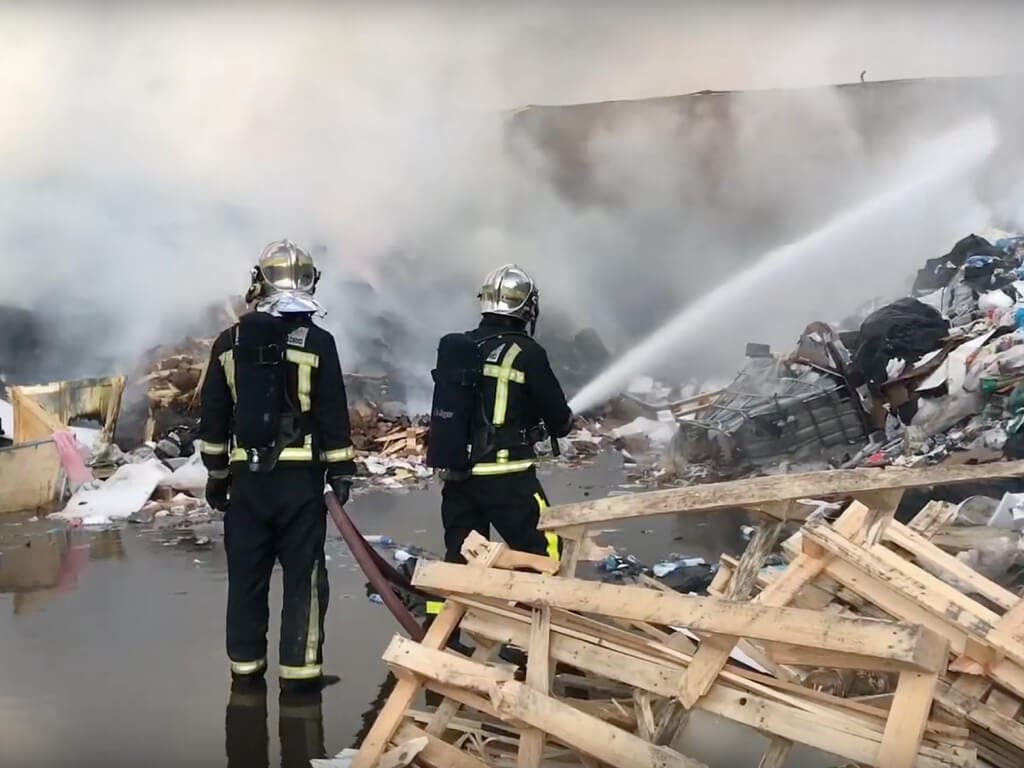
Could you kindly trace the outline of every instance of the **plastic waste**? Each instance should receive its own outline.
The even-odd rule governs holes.
[[[999,501],[993,498],[985,496],[971,496],[963,501],[957,508],[954,524],[960,526],[984,526],[989,524],[999,505]]]
[[[680,568],[694,567],[700,565],[707,565],[706,560],[700,557],[683,557],[676,555],[671,555],[667,560],[657,563],[652,566],[652,571],[655,577],[662,578],[673,572]]]
[[[1003,586],[1007,586],[1012,579],[1009,571],[1024,562],[1024,552],[1019,534],[1008,531],[1006,536],[987,541],[972,550],[960,552],[956,558],[987,578]],[[965,593],[973,592],[969,585],[957,583],[955,586]]]
[[[376,593],[370,593],[368,597],[369,602],[376,605],[384,605],[384,601],[380,594]]]
[[[986,292],[979,297],[978,304],[979,309],[985,312],[992,310],[1003,310],[1010,309],[1014,304],[1014,300],[1004,292],[1000,290]]]
[[[1024,529],[1024,494],[1007,493],[1001,499],[992,515],[986,524],[991,527],[1019,530]]]
[[[384,546],[390,546],[394,544],[394,540],[390,537],[385,535],[365,535],[364,538],[368,543]]]
[[[414,558],[416,556],[403,549],[396,549],[392,554],[393,559],[399,563],[403,563],[408,561]]]

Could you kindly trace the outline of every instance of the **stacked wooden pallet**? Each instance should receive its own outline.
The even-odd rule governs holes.
[[[420,563],[415,585],[449,599],[421,644],[395,637],[383,656],[400,680],[353,761],[354,768],[406,764],[434,766],[698,766],[679,747],[692,710],[700,710],[755,729],[770,739],[761,766],[784,766],[792,744],[805,744],[854,763],[888,768],[974,766],[978,754],[999,767],[1024,765],[1024,726],[1018,721],[1024,689],[1024,607],[1014,595],[981,577],[928,541],[950,517],[949,507],[932,503],[907,527],[892,517],[904,489],[1024,475],[1024,462],[912,470],[856,470],[754,479],[553,507],[541,527],[561,533],[566,544],[559,575],[523,572],[523,566],[547,571],[542,561],[508,557],[502,545],[470,538],[462,551],[469,564]],[[573,578],[577,555],[590,527],[648,515],[695,512],[740,506],[760,510],[775,518],[761,526],[740,561],[725,561],[708,598],[659,590],[656,584],[610,585]],[[834,523],[814,518],[785,543],[793,558],[784,571],[768,575],[761,570],[765,558],[779,542],[785,523],[803,515],[805,497],[846,499],[846,508]],[[891,693],[848,699],[806,686],[820,669],[870,671],[893,682]],[[528,651],[525,680],[495,658],[509,644]],[[476,644],[471,659],[444,649],[459,626]],[[444,697],[443,703],[427,715],[412,706],[424,687]],[[953,588],[950,583],[969,585],[970,595]]]

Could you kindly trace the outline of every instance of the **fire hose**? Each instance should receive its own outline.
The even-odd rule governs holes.
[[[392,586],[396,586],[427,598],[428,596],[416,589],[407,578],[377,553],[361,534],[332,491],[326,491],[325,496],[327,507],[332,519],[367,579],[394,617],[410,637],[418,643],[422,640],[425,631],[406,607],[395,592]]]

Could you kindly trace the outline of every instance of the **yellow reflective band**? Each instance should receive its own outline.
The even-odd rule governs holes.
[[[547,544],[547,556],[556,562],[560,561],[559,546],[559,538],[557,535],[550,532],[546,532],[545,537]]]
[[[280,665],[280,676],[284,679],[297,680],[310,679],[320,677],[322,673],[322,666],[314,664],[297,667]]]
[[[547,544],[547,556],[556,562],[560,560],[559,547],[559,537],[555,534],[546,531],[545,536]],[[533,494],[538,507],[539,514],[542,518],[548,508],[548,504],[540,492]]]
[[[478,476],[483,476],[507,474],[526,470],[534,466],[535,461],[531,459],[499,463],[487,463],[475,465],[472,469],[472,474]]]
[[[427,615],[436,615],[440,614],[444,606],[444,601],[427,601],[425,611]]]
[[[355,455],[355,450],[353,446],[344,448],[331,450],[322,452],[321,456],[325,462],[331,463],[333,462],[348,461],[353,459]]]
[[[228,451],[228,445],[225,443],[214,443],[201,440],[199,444],[200,452],[209,455],[225,455]]]
[[[319,618],[318,573],[319,561],[315,561],[312,569],[310,589],[309,614],[307,628],[307,637],[305,661],[307,665],[314,665],[317,660],[317,653],[319,641]]]
[[[498,378],[502,376],[502,367],[491,364],[485,364],[484,369],[484,375],[491,378]],[[525,372],[517,369],[510,369],[508,379],[516,383],[524,384],[526,380]]]
[[[226,380],[231,393],[232,401],[237,402],[236,380],[235,373],[235,363],[232,350],[228,350],[221,354],[219,358],[224,371]]]
[[[311,408],[312,369],[318,367],[319,361],[318,355],[289,348],[286,352],[286,359],[297,365],[297,390],[300,408],[302,412],[308,412]]]
[[[230,471],[227,469],[223,469],[219,470],[208,470],[208,477],[215,479],[227,479],[230,475]]]
[[[497,463],[507,463],[509,459],[509,449],[503,449],[498,451],[496,457]]]
[[[304,447],[291,447],[283,449],[278,459],[280,461],[304,461],[313,462],[312,439],[312,435],[306,435]],[[247,462],[248,458],[245,447],[237,447],[230,453],[230,462]]]
[[[509,381],[513,379],[513,363],[522,350],[517,344],[512,344],[502,359],[501,366],[485,365],[483,374],[496,378],[496,387],[492,421],[493,425],[498,426],[504,425],[507,412],[509,388]],[[522,381],[517,383],[525,382],[525,375],[520,372]]]
[[[313,368],[317,368],[319,364],[319,356],[313,353],[305,352],[291,348],[286,349],[286,359],[298,365],[304,365]]]
[[[234,674],[241,675],[245,675],[254,674],[260,671],[266,667],[266,659],[264,658],[256,661],[244,662],[230,661],[231,670]]]

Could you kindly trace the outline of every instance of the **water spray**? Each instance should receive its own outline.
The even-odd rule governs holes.
[[[762,285],[814,257],[824,257],[832,251],[834,242],[856,238],[871,226],[880,226],[885,216],[911,205],[921,197],[964,175],[985,160],[997,146],[997,132],[992,119],[984,118],[967,123],[919,146],[883,190],[839,214],[815,231],[795,241],[768,252],[756,262],[681,311],[585,386],[569,403],[573,411],[579,413],[592,409],[617,394],[634,375],[654,369],[669,353],[677,357],[713,336],[716,324],[734,307],[755,306]]]

